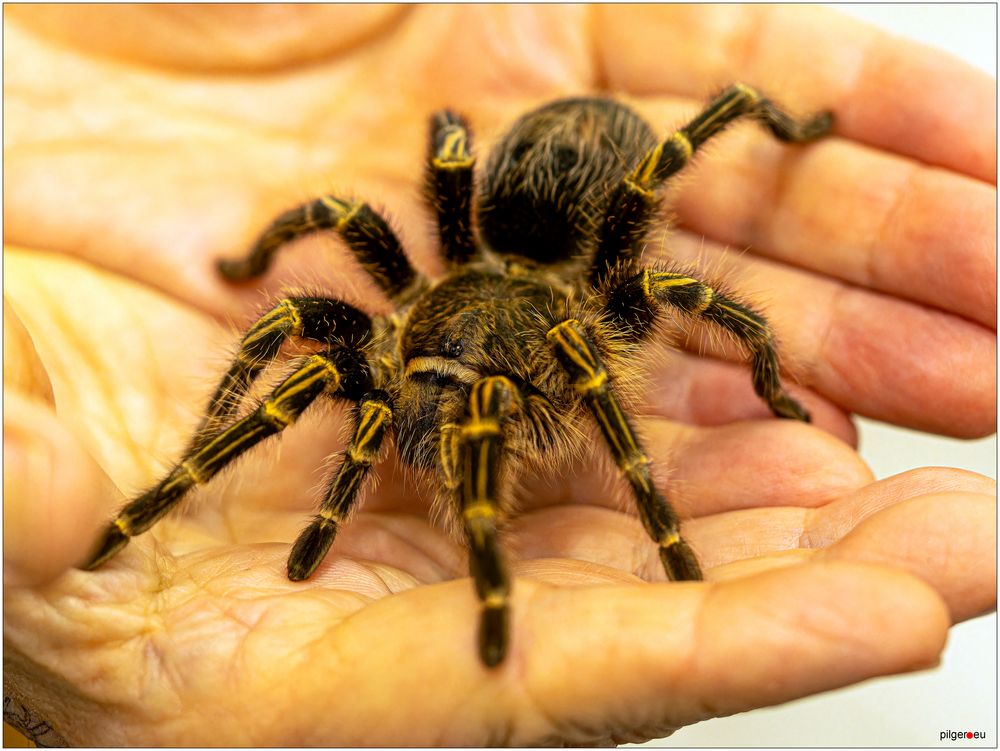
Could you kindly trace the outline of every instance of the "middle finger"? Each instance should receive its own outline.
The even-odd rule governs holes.
[[[781,144],[760,128],[747,123],[737,126],[710,143],[675,184],[675,206],[682,227],[786,263],[962,315],[995,328],[996,288],[995,214],[996,188],[986,183],[839,138],[828,137],[808,145],[793,147]],[[639,102],[639,108],[662,136],[697,113],[700,105],[686,100],[657,98]]]

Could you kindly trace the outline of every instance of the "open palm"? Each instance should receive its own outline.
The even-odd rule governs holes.
[[[591,742],[657,736],[696,720],[785,700],[868,677],[934,664],[949,623],[993,606],[993,483],[968,473],[928,469],[875,483],[852,449],[851,411],[960,436],[988,434],[993,424],[992,138],[968,112],[993,89],[958,65],[894,42],[894,54],[941,70],[940,96],[969,97],[955,122],[901,96],[905,138],[871,112],[879,93],[901,82],[834,81],[820,63],[795,77],[768,56],[681,58],[693,51],[653,39],[736,22],[725,14],[758,13],[764,37],[789,24],[820,39],[859,34],[848,22],[807,12],[680,8],[614,13],[573,8],[440,8],[387,12],[340,25],[357,36],[309,66],[227,38],[231,71],[172,70],[147,49],[155,66],[143,67],[72,47],[72,30],[27,11],[7,27],[6,48],[17,62],[6,92],[13,109],[5,156],[7,243],[6,276],[13,368],[7,409],[5,681],[67,740],[74,743],[391,744]],[[841,136],[800,151],[787,150],[749,129],[735,129],[680,188],[678,213],[685,228],[670,239],[670,254],[700,259],[762,292],[818,427],[765,419],[733,351],[692,339],[721,357],[702,361],[684,352],[656,358],[640,426],[673,497],[691,519],[684,530],[708,570],[709,583],[645,585],[663,577],[655,549],[596,453],[553,477],[524,482],[522,513],[507,533],[515,564],[511,655],[499,671],[483,670],[474,647],[478,609],[460,544],[428,521],[428,509],[392,456],[380,469],[380,483],[312,580],[294,584],[285,580],[283,559],[315,501],[324,458],[341,445],[339,414],[321,407],[205,489],[188,513],[166,520],[95,574],[63,570],[84,556],[100,521],[131,492],[154,481],[181,450],[235,340],[226,318],[244,325],[261,306],[260,292],[228,288],[211,271],[215,257],[239,254],[274,213],[333,185],[387,206],[418,269],[439,272],[418,188],[427,113],[446,104],[462,110],[488,135],[533,103],[603,85],[629,92],[653,123],[675,124],[698,109],[687,96],[739,77],[776,90],[797,110],[835,109]],[[371,310],[385,309],[335,241],[312,237],[286,253],[266,282],[317,285]],[[330,26],[298,14],[360,12],[304,8],[266,22],[308,42]],[[771,257],[733,256],[702,234]],[[97,8],[74,21],[79,31],[113,10]],[[921,216],[931,196],[936,200],[933,227]],[[180,40],[216,27],[179,27]],[[49,381],[59,418],[44,406]],[[858,196],[862,174],[879,184]]]

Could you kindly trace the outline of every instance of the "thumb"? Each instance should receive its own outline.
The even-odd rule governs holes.
[[[46,583],[83,558],[87,553],[104,514],[117,492],[107,476],[54,413],[52,388],[27,331],[5,298],[4,303],[4,358],[5,362],[3,519],[4,523],[4,584],[8,586],[32,586]]]
[[[4,414],[4,506],[4,586],[35,586],[45,584],[85,557],[107,510],[109,500],[117,492],[109,479],[93,459],[46,405],[16,392],[6,394]]]

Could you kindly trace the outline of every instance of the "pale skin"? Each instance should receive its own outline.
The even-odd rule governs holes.
[[[937,663],[949,625],[995,608],[995,484],[973,473],[932,467],[876,482],[855,452],[851,413],[965,438],[995,431],[995,100],[992,79],[944,56],[811,7],[492,8],[221,8],[5,8],[6,87],[5,200],[5,684],[71,744],[383,745],[593,743],[660,737],[687,724]],[[241,254],[274,213],[326,190],[354,192],[387,209],[418,269],[441,272],[418,189],[428,113],[447,105],[468,113],[481,145],[525,109],[550,98],[603,88],[626,95],[664,135],[698,110],[698,102],[734,79],[760,86],[798,113],[830,108],[838,116],[833,137],[805,148],[783,148],[751,125],[733,128],[671,190],[679,227],[650,251],[695,260],[765,302],[814,426],[769,419],[732,347],[692,337],[682,352],[655,356],[638,426],[708,575],[705,583],[668,584],[619,483],[596,452],[547,482],[531,481],[507,534],[515,572],[511,653],[500,669],[485,671],[474,648],[477,606],[460,543],[437,527],[390,451],[375,488],[314,578],[294,585],[284,577],[284,558],[315,502],[324,458],[341,446],[340,409],[319,408],[201,492],[197,505],[139,538],[97,573],[75,571],[109,513],[175,461],[237,338],[265,301],[256,287],[233,289],[213,274],[214,259]],[[289,250],[262,284],[270,293],[303,282],[376,311],[387,308],[335,240],[314,237]]]

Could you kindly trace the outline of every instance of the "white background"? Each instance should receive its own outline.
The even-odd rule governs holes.
[[[649,746],[902,746],[997,747],[997,621],[995,613],[954,627],[940,667],[923,673],[874,680],[864,684],[775,707],[706,722],[677,731],[671,738],[645,744]],[[996,76],[996,6],[984,4],[943,4],[935,5],[834,5],[837,9],[898,34],[941,48]],[[861,453],[880,479],[920,466],[940,465],[964,468],[996,478],[996,437],[975,441],[949,440],[859,419]],[[939,732],[946,730],[985,730],[986,741],[939,741]]]

